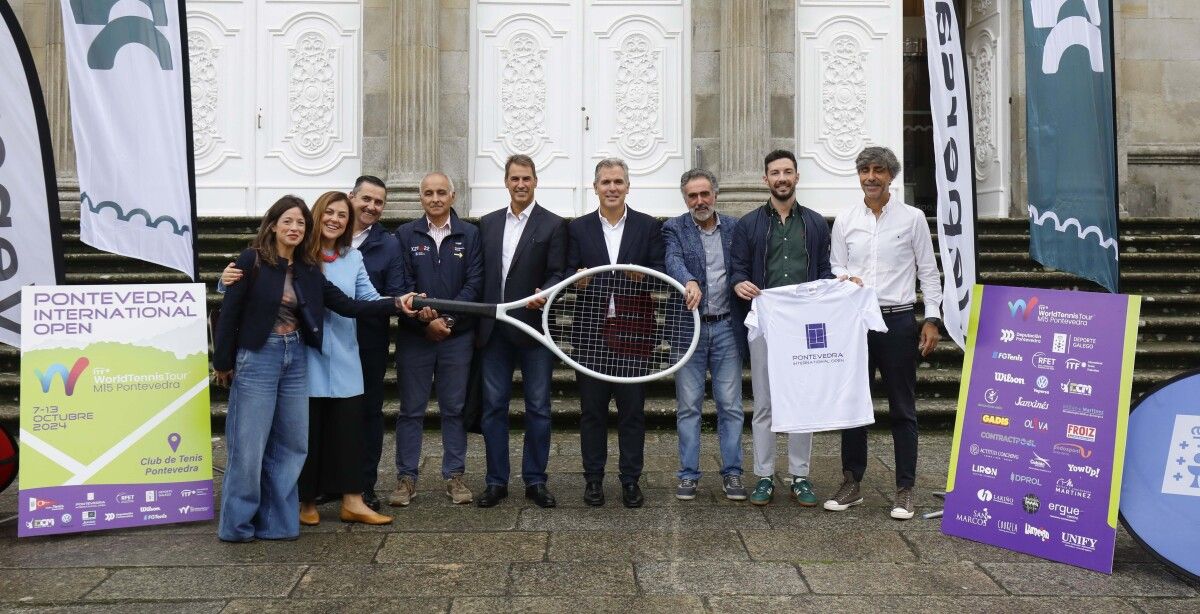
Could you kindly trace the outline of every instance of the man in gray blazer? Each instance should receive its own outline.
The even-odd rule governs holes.
[[[701,315],[700,339],[695,353],[675,375],[680,463],[676,496],[683,501],[695,498],[701,473],[699,469],[701,411],[704,395],[706,372],[711,372],[713,393],[718,415],[718,437],[724,493],[731,500],[744,500],[748,497],[743,482],[741,438],[744,419],[742,404],[742,359],[738,338],[745,335],[743,323],[732,317],[734,299],[729,281],[731,243],[737,219],[714,211],[718,185],[713,173],[703,169],[692,169],[682,174],[680,187],[689,212],[666,221],[663,226],[666,272],[686,287],[685,298],[689,309],[699,308]]]

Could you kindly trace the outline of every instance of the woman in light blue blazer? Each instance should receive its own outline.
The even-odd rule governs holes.
[[[361,468],[365,461],[363,382],[355,321],[326,310],[324,318],[324,333],[320,349],[307,346],[307,381],[309,400],[308,454],[299,478],[300,524],[316,527],[320,521],[316,500],[320,494],[337,493],[342,494],[341,521],[371,524],[389,524],[393,517],[376,513],[365,504],[362,497],[364,487]],[[368,276],[360,253],[352,247],[351,208],[348,195],[333,190],[321,195],[313,205],[312,218],[316,226],[316,240],[309,242],[309,257],[321,266],[325,278],[348,296],[361,300],[374,300],[380,298]],[[237,268],[227,268],[222,275],[222,285],[235,284],[243,275]]]

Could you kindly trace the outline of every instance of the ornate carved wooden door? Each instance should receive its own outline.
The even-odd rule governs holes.
[[[979,217],[1008,217],[1011,201],[1010,185],[1011,165],[1010,149],[1009,58],[1010,35],[1008,7],[998,0],[968,0],[967,5],[965,50],[969,61],[968,71],[971,93],[977,203]]]
[[[511,153],[531,155],[539,169],[538,202],[561,214],[574,216],[596,207],[592,186],[594,164],[604,157],[621,157],[630,167],[630,205],[639,210],[659,215],[684,211],[678,188],[678,176],[688,168],[690,135],[688,6],[683,0],[554,0],[515,2],[504,0],[477,0],[472,3],[470,169],[471,214],[477,215],[506,206],[509,199],[503,185],[503,163]]]
[[[901,158],[903,154],[903,32],[901,0],[849,0],[835,3],[828,0],[798,0],[796,8],[796,150],[799,179],[797,190],[799,202],[828,216],[863,201],[854,162],[863,147],[873,145],[888,146]],[[899,176],[892,185],[893,195],[902,197],[903,181]]]
[[[361,170],[360,108],[361,9],[359,0],[260,0],[241,2],[188,2],[189,46],[192,70],[193,116],[199,211],[203,214],[256,214],[264,211],[283,194],[295,194],[310,202],[323,192],[333,189],[348,190]]]

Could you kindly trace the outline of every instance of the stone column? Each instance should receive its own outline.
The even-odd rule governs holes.
[[[767,22],[768,14],[768,0],[726,0],[721,3],[720,97],[720,116],[721,156],[720,199],[736,208],[746,208],[765,200],[765,187],[762,181],[761,161],[769,149],[769,87],[767,82],[768,60]]]
[[[47,44],[45,70],[39,76],[42,82],[56,168],[61,211],[72,216],[78,215],[79,199],[79,190],[68,93],[68,81],[63,34],[61,2],[48,2],[46,13],[47,25]]]
[[[418,201],[417,192],[421,178],[428,172],[437,168],[439,160],[438,142],[439,122],[439,83],[438,32],[440,12],[440,0],[397,0],[394,4],[394,20],[392,54],[392,106],[390,126],[391,140],[388,200],[400,211],[411,211]]]

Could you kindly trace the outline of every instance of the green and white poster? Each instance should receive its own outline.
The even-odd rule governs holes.
[[[214,510],[205,298],[203,284],[164,284],[158,285],[68,286],[26,286],[22,295],[22,355],[20,371],[20,537],[212,519]]]

